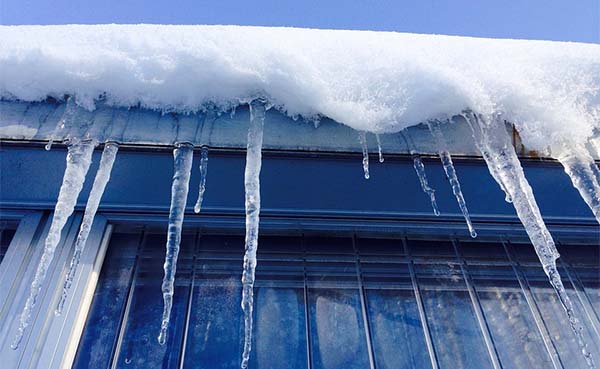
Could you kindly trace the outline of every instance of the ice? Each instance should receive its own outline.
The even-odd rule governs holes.
[[[44,282],[49,267],[53,259],[56,248],[61,238],[62,231],[68,219],[73,214],[77,199],[81,190],[90,165],[93,151],[95,146],[95,142],[90,140],[81,141],[79,140],[72,140],[68,145],[68,151],[66,161],[66,167],[56,203],[50,228],[44,244],[44,250],[40,260],[33,280],[31,284],[29,294],[19,319],[19,326],[11,347],[17,349],[31,320],[31,315]]]
[[[68,122],[72,122],[76,115],[79,108],[76,104],[73,97],[69,97],[67,100],[64,113],[54,129],[48,142],[45,146],[45,150],[50,151],[54,142],[59,136],[59,132],[63,130]]]
[[[362,164],[364,173],[364,177],[365,179],[369,179],[370,178],[369,169],[369,156],[366,136],[366,132],[362,131],[358,133],[359,141],[361,146],[363,158],[362,160]]]
[[[597,221],[600,223],[600,170],[592,157],[584,146],[567,143],[553,149],[553,153],[557,159],[563,166],[565,171],[571,179],[574,186],[579,192],[581,196],[592,211]]]
[[[189,188],[189,183],[193,159],[193,145],[186,143],[177,143],[173,152],[174,160],[174,171],[171,192],[171,200],[166,247],[166,253],[164,267],[164,276],[162,284],[162,289],[164,305],[160,332],[158,338],[158,342],[163,346],[166,342],[173,300],[177,260],[180,248],[181,234]]]
[[[206,181],[208,160],[208,156],[209,150],[207,146],[202,146],[201,149],[200,175],[200,179],[198,197],[197,201],[194,207],[195,213],[200,213],[203,200],[204,193],[206,188]]]
[[[376,139],[377,143],[378,150],[379,162],[382,163],[384,162],[383,152],[379,134],[375,134]]]
[[[435,196],[435,190],[429,185],[424,165],[418,152],[416,151],[414,143],[411,138],[402,131],[401,130],[400,134],[407,146],[413,160],[413,166],[417,175],[422,188],[423,192],[429,196],[434,214],[434,215],[439,216],[440,214],[439,208],[438,208]]]
[[[441,121],[428,121],[427,124],[431,133],[436,140],[439,150],[438,152],[445,172],[461,211],[467,224],[471,237],[474,238],[478,236],[472,224],[466,204],[455,169],[442,132],[440,128]]]
[[[525,176],[521,165],[505,127],[504,120],[497,116],[487,117],[469,113],[463,115],[473,132],[473,136],[478,147],[484,155],[483,156],[494,178],[509,194],[512,199],[512,204],[532,243],[545,272],[557,294],[561,303],[567,314],[570,325],[575,335],[581,350],[587,361],[589,368],[595,368],[591,355],[588,351],[582,332],[582,328],[576,316],[571,302],[563,286],[556,264],[556,259],[560,256],[556,248],[554,241],[543,220],[531,188]]]
[[[107,142],[104,147],[100,162],[86,206],[83,218],[75,244],[72,258],[64,282],[61,298],[57,306],[55,313],[61,315],[76,271],[80,261],[81,255],[84,249],[98,208],[103,194],[110,177],[113,166],[119,147],[117,143],[113,142]]]
[[[255,277],[255,270],[257,262],[256,256],[258,247],[259,217],[260,211],[260,174],[262,162],[261,156],[265,115],[266,110],[265,103],[259,100],[254,100],[250,105],[250,123],[248,133],[245,174],[244,182],[245,186],[246,235],[245,240],[245,251],[242,280],[243,292],[241,305],[244,313],[244,346],[241,363],[241,369],[247,368],[251,349],[253,324],[253,289]]]

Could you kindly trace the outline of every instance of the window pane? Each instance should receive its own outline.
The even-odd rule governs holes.
[[[366,339],[362,317],[359,293],[358,289],[339,288],[335,289],[321,288],[310,288],[309,293],[311,336],[311,342],[313,357],[313,368],[332,369],[364,369],[369,367]]]
[[[139,234],[116,234],[112,235],[91,306],[79,345],[73,368],[80,369],[105,369],[109,367],[114,350],[131,280],[131,275],[136,258],[140,238]]]
[[[117,361],[117,368],[138,368],[142,369],[159,368],[177,368],[183,333],[190,279],[191,255],[193,251],[193,237],[182,235],[181,248],[178,261],[175,285],[175,292],[167,341],[165,345],[158,345],[157,338],[161,324],[163,305],[161,286],[162,282],[166,235],[148,235],[139,259],[134,283],[132,287],[131,297],[127,315],[124,317],[125,329]]]
[[[189,327],[185,351],[184,368],[195,369],[239,369],[243,343],[243,322],[241,306],[241,270],[243,257],[244,241],[243,237],[223,237],[211,236],[201,238],[200,248],[195,265],[195,275],[189,321]]]
[[[521,290],[511,266],[499,266],[486,265],[482,266],[469,266],[469,272],[472,278],[494,343],[503,369],[540,368],[547,368],[552,367],[552,363],[525,297]]]
[[[491,368],[492,366],[478,322],[459,265],[449,262],[445,264],[416,264],[417,279],[421,289],[421,294],[435,350],[440,368],[470,368],[474,369]]]

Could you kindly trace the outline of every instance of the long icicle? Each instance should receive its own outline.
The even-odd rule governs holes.
[[[600,183],[598,182],[600,178],[600,172],[594,160],[585,147],[572,144],[567,147],[561,147],[557,150],[553,148],[553,152],[558,151],[556,158],[562,165],[565,171],[570,178],[574,186],[579,192],[581,196],[592,211],[599,224],[600,222]]]
[[[422,188],[423,192],[429,196],[433,211],[435,215],[439,217],[440,213],[435,196],[435,190],[429,185],[426,173],[424,164],[421,159],[410,136],[405,135],[403,131],[400,131],[400,134],[404,140],[410,153],[413,160],[413,166],[414,168]]]
[[[591,354],[588,350],[583,334],[583,328],[577,317],[572,304],[566,292],[557,268],[556,260],[560,256],[553,240],[543,220],[531,188],[525,177],[523,169],[508,135],[504,123],[499,117],[491,118],[479,117],[471,112],[463,115],[472,130],[476,145],[482,153],[491,173],[495,173],[494,179],[510,194],[514,208],[530,239],[546,274],[562,305],[565,310],[572,330],[589,368],[596,368]]]
[[[12,349],[17,349],[23,337],[25,330],[29,325],[31,320],[31,315],[35,306],[38,297],[47,274],[48,269],[53,259],[56,248],[61,238],[62,231],[68,219],[73,213],[77,200],[83,186],[84,181],[90,165],[93,151],[96,144],[92,141],[73,140],[69,145],[66,161],[66,167],[63,178],[49,231],[45,241],[44,250],[31,285],[29,294],[19,319],[19,326],[15,337],[11,346]]]
[[[55,311],[56,316],[62,314],[63,309],[78,266],[90,232],[98,208],[105,189],[109,179],[119,146],[114,142],[106,142],[100,161],[100,162],[86,206],[83,218],[76,241],[73,253],[63,286],[61,298]]]
[[[176,267],[180,246],[182,228],[187,201],[193,157],[193,145],[189,143],[180,143],[175,145],[173,153],[174,159],[174,172],[171,191],[171,198],[165,260],[164,267],[164,277],[162,283],[162,289],[164,306],[163,311],[160,332],[158,338],[159,344],[164,345],[166,342],[173,301]]]
[[[198,197],[197,201],[194,207],[194,213],[200,213],[203,200],[204,194],[206,187],[206,181],[208,160],[208,156],[209,150],[207,146],[202,146],[201,149],[200,175],[200,179]]]
[[[447,144],[442,134],[439,121],[428,121],[427,124],[432,135],[437,142],[439,150],[438,153],[442,163],[444,170],[451,185],[454,194],[456,198],[461,211],[467,224],[471,237],[474,238],[478,236],[473,226],[460,185],[452,160],[451,156],[447,148]]]
[[[362,131],[358,132],[359,140],[361,146],[363,158],[362,162],[365,180],[370,178],[369,169],[369,156],[366,136],[366,132]]]
[[[244,347],[241,362],[241,369],[247,368],[251,349],[253,324],[253,290],[257,261],[256,257],[258,246],[258,241],[260,206],[260,174],[262,162],[261,156],[265,115],[266,110],[264,102],[255,100],[250,105],[250,123],[248,134],[245,174],[245,201],[246,223],[245,250],[242,280],[243,292],[241,306],[244,313]]]

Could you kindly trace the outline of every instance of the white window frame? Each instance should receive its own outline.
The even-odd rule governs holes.
[[[100,215],[96,216],[67,300],[63,312],[60,316],[55,316],[55,310],[61,294],[65,276],[72,256],[73,248],[82,218],[81,213],[77,213],[69,219],[64,229],[53,260],[32,315],[32,322],[27,328],[18,349],[14,350],[10,347],[16,333],[19,322],[19,317],[30,289],[31,283],[44,247],[44,243],[52,218],[51,214],[45,215],[41,212],[28,212],[26,213],[12,213],[7,216],[19,219],[19,224],[5,256],[0,265],[0,349],[1,367],[15,369],[29,369],[33,368],[54,369],[71,368],[76,352],[78,344],[92,300],[112,229],[106,218]]]

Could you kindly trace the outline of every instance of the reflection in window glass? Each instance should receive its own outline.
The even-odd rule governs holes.
[[[446,264],[416,264],[416,271],[424,306],[440,368],[455,368],[476,369],[491,368],[492,366],[478,322],[459,265],[448,263]]]
[[[559,303],[539,265],[531,247],[515,247],[516,264],[511,263],[502,244],[470,242],[454,245],[450,242],[408,240],[408,255],[401,240],[319,237],[273,237],[260,238],[255,290],[254,332],[249,367],[259,369],[285,368],[298,369],[369,369],[372,361],[377,369],[431,368],[433,362],[441,369],[483,369],[492,367],[491,354],[495,354],[503,369],[552,367],[548,350],[556,350],[564,368],[586,368]],[[244,244],[243,236],[199,236],[193,233],[184,234],[177,272],[175,298],[167,345],[161,346],[156,342],[162,311],[161,287],[165,240],[164,233],[116,233],[112,236],[73,367],[77,369],[139,368],[238,369],[242,352],[244,323],[241,307],[241,273]],[[565,284],[584,325],[594,356],[599,357],[600,338],[595,327],[598,309],[598,268],[587,248],[563,248]],[[488,350],[481,330],[483,326],[489,333],[494,350]],[[483,314],[481,325],[475,314],[476,306]]]
[[[346,368],[357,369],[369,368],[369,364],[365,332],[362,317],[360,313],[360,299],[358,289],[334,289],[317,288],[309,290],[310,319],[313,355],[313,367],[327,369],[342,369]]]

